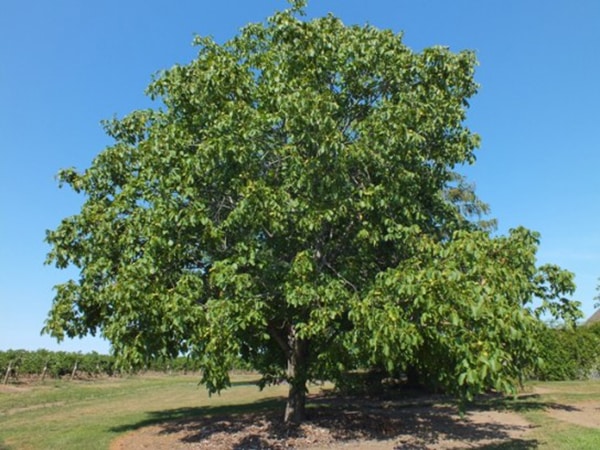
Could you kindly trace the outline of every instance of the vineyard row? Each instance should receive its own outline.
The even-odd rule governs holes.
[[[20,377],[27,377],[38,376],[43,379],[47,377],[60,378],[68,376],[72,378],[77,375],[94,376],[106,375],[111,376],[122,373],[124,369],[117,366],[116,357],[109,355],[105,355],[94,352],[84,354],[71,352],[40,350],[35,351],[19,350],[0,351],[0,373],[3,378],[0,381],[5,383]],[[198,361],[183,357],[169,360],[151,360],[144,366],[142,370],[169,372],[173,371],[182,372],[195,371],[199,370]]]

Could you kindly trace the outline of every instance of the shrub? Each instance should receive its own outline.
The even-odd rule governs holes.
[[[600,324],[592,326],[588,326],[571,329],[559,328],[548,326],[541,334],[538,342],[542,364],[533,370],[533,379],[552,381],[585,379],[590,377],[600,369]]]

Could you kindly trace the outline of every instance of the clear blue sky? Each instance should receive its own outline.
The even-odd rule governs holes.
[[[235,35],[244,24],[262,20],[276,10],[288,7],[284,0],[232,0],[206,1],[108,0],[91,2],[80,0],[2,0],[0,10],[0,349],[17,348],[107,352],[108,344],[97,339],[74,340],[57,345],[50,337],[38,335],[53,297],[52,286],[77,274],[42,265],[49,247],[43,241],[46,229],[55,228],[63,217],[76,213],[82,200],[67,189],[58,189],[54,176],[60,168],[74,166],[83,170],[109,142],[98,122],[152,105],[143,93],[154,72],[193,59],[195,51],[191,44],[194,34],[211,35],[221,42]],[[421,0],[313,0],[308,9],[309,17],[332,12],[348,23],[368,24],[405,32],[405,43],[415,50],[437,44],[449,46],[452,50],[475,49],[480,62],[476,77],[482,87],[470,110],[468,124],[483,137],[477,164],[465,171],[483,200],[490,204],[501,233],[520,224],[542,233],[539,262],[554,262],[575,273],[578,287],[575,298],[582,302],[585,316],[592,314],[597,278],[600,274],[600,108],[600,57],[600,0]]]

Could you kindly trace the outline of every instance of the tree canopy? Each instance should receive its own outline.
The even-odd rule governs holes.
[[[542,309],[564,315],[575,314],[576,305],[562,296],[573,292],[572,274],[554,266],[536,267],[537,233],[520,228],[496,237],[483,219],[488,209],[455,168],[474,162],[479,139],[464,123],[469,99],[476,93],[474,53],[434,47],[415,53],[402,43],[402,35],[370,26],[346,26],[334,15],[303,21],[298,5],[248,27],[224,44],[197,37],[198,55],[192,62],[159,73],[147,90],[159,106],[105,122],[105,130],[114,140],[85,171],[61,170],[58,179],[86,197],[80,212],[46,234],[52,247],[47,261],[61,268],[77,266],[80,278],[58,285],[45,330],[58,338],[100,333],[111,342],[113,351],[130,364],[143,364],[146,359],[188,354],[201,361],[204,382],[213,393],[228,386],[228,368],[241,357],[263,375],[263,384],[283,379],[291,385],[285,420],[298,422],[304,418],[305,386],[309,379],[339,379],[347,370],[379,364],[391,371],[414,366],[444,388],[466,398],[488,387],[510,392],[519,379],[521,369],[535,357],[533,333]]]

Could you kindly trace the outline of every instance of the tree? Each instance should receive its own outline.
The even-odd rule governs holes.
[[[346,26],[333,15],[304,22],[300,17],[302,2],[294,2],[294,8],[276,14],[263,23],[249,25],[222,46],[206,38],[197,38],[198,56],[193,62],[160,73],[147,90],[150,96],[163,102],[158,109],[137,111],[104,124],[115,144],[101,152],[86,171],[62,170],[58,179],[86,197],[80,212],[46,234],[52,247],[47,260],[62,269],[73,264],[80,270],[79,278],[59,285],[44,329],[58,338],[100,333],[112,343],[113,351],[129,364],[143,364],[146,359],[187,353],[200,360],[204,382],[212,393],[229,385],[228,370],[240,357],[263,374],[262,385],[284,378],[290,386],[285,416],[287,423],[304,420],[307,380],[338,379],[349,369],[381,363],[390,369],[417,365],[441,385],[465,397],[490,386],[507,391],[517,382],[520,368],[531,361],[539,312],[551,305],[571,312],[572,302],[553,300],[573,290],[572,275],[552,266],[535,268],[536,234],[520,228],[503,237],[492,237],[486,223],[479,220],[488,210],[454,167],[472,163],[479,138],[464,125],[468,99],[476,93],[474,54],[434,47],[415,54],[403,44],[401,35],[369,26]],[[538,309],[530,304],[535,293],[545,298]]]

